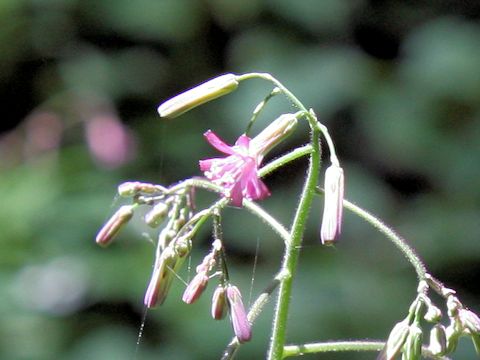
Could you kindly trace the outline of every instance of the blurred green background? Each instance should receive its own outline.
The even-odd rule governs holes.
[[[212,286],[198,303],[188,306],[179,301],[184,285],[178,280],[164,306],[148,313],[139,347],[136,339],[145,310],[142,303],[153,260],[153,247],[143,234],[148,229],[136,218],[109,249],[97,248],[93,239],[100,226],[123,202],[115,197],[117,184],[130,179],[168,184],[199,173],[198,160],[216,154],[201,136],[209,128],[231,143],[244,129],[254,107],[270,90],[270,86],[256,79],[245,83],[233,94],[188,113],[175,121],[161,121],[156,114],[156,105],[181,91],[224,72],[270,71],[312,108],[330,129],[346,172],[347,197],[383,218],[411,242],[436,276],[458,290],[460,297],[473,310],[480,311],[479,275],[480,271],[480,5],[479,1],[253,0],[117,0],[1,0],[0,5],[0,93],[3,111],[0,138],[0,299],[0,359],[126,359],[217,359],[232,333],[228,321],[216,322],[208,317]],[[320,198],[312,209],[295,287],[288,333],[289,342],[307,342],[330,339],[385,338],[393,324],[404,316],[416,290],[415,274],[395,248],[369,226],[347,212],[341,241],[335,249],[320,247],[318,234],[322,208]],[[247,303],[261,291],[280,264],[283,243],[248,214],[229,208],[224,215],[225,237],[232,279],[242,290]],[[274,194],[261,204],[288,225],[304,174],[305,160],[265,179]],[[255,338],[240,351],[239,359],[263,359],[270,331],[271,304],[253,328]],[[274,98],[255,126],[255,133],[282,112],[291,110],[286,100]],[[194,267],[209,249],[210,235],[207,228],[195,241],[191,262]],[[310,359],[373,359],[375,354],[310,355]],[[302,128],[268,158],[306,141]],[[454,359],[475,358],[470,341],[464,338]],[[187,269],[179,275],[186,279],[192,276]],[[212,198],[205,197],[199,204],[207,205]]]

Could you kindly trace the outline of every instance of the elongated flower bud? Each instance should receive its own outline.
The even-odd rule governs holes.
[[[343,169],[336,165],[332,165],[325,171],[325,178],[324,209],[321,230],[321,238],[322,244],[327,245],[333,244],[341,232],[343,210],[344,188],[344,176]]]
[[[234,332],[237,338],[240,343],[246,342],[250,340],[252,335],[251,330],[251,325],[248,320],[247,316],[242,300],[241,294],[239,290],[236,286],[229,285],[226,289],[226,294],[229,307],[231,320]]]
[[[225,288],[221,285],[218,285],[213,294],[212,301],[212,305],[211,312],[212,318],[216,320],[220,320],[224,318],[226,313],[227,307],[226,296],[226,292]]]
[[[275,146],[282,141],[292,133],[295,129],[298,121],[295,114],[284,114],[279,117],[275,120],[250,141],[250,147],[263,157],[267,153]]]
[[[208,275],[204,272],[199,272],[195,276],[188,285],[181,299],[186,303],[191,304],[197,300],[198,300],[205,289],[207,285],[209,280]]]
[[[96,243],[102,246],[107,246],[113,239],[118,233],[125,224],[132,218],[134,211],[133,212],[134,207],[131,205],[125,205],[120,207],[117,211],[105,224],[98,233],[96,237]]]
[[[171,248],[167,248],[160,256],[157,261],[144,298],[144,304],[149,308],[155,307],[156,305],[160,305],[164,302],[173,279],[172,269],[174,269],[177,261],[177,257],[175,253]]]
[[[138,182],[124,182],[118,186],[118,194],[123,197],[130,197],[138,194],[139,193],[149,194],[153,194],[159,191],[158,186],[153,184]]]
[[[421,327],[415,322],[410,326],[408,335],[404,345],[403,353],[405,360],[421,360],[421,353],[423,333]]]
[[[433,326],[430,332],[430,342],[428,348],[434,356],[439,356],[445,353],[447,346],[446,334],[444,325],[439,324],[435,324],[437,325]]]
[[[396,324],[391,331],[385,346],[383,350],[378,357],[377,360],[393,360],[400,351],[405,342],[409,332],[409,323],[408,319],[404,319],[404,320]]]
[[[158,108],[159,115],[163,118],[174,118],[198,106],[234,91],[238,86],[237,77],[233,74],[226,74],[208,81],[197,86],[180,94],[161,104]]]

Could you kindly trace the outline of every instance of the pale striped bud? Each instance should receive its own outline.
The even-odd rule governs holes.
[[[229,307],[230,311],[230,317],[234,332],[237,338],[240,343],[246,342],[250,340],[252,335],[251,330],[251,325],[247,317],[246,311],[243,304],[241,294],[239,290],[236,286],[228,285],[226,289],[226,294]]]
[[[220,320],[224,318],[226,313],[227,307],[226,296],[226,292],[225,288],[221,285],[218,285],[213,294],[212,301],[212,305],[211,312],[212,318],[216,320]]]
[[[344,188],[344,175],[343,170],[341,167],[332,164],[325,172],[324,201],[324,209],[321,230],[321,238],[322,244],[327,245],[333,244],[341,232],[343,210]]]
[[[125,205],[120,207],[110,219],[103,226],[98,233],[96,237],[96,243],[102,246],[108,246],[113,239],[118,233],[125,224],[132,218],[134,211],[134,206],[130,205]]]
[[[200,298],[201,295],[206,288],[208,283],[209,277],[205,272],[198,272],[195,276],[190,282],[184,292],[182,299],[186,304],[191,304]]]
[[[130,197],[142,193],[147,194],[151,194],[155,193],[159,191],[158,186],[149,183],[133,182],[124,182],[118,186],[118,194],[123,197]]]
[[[433,355],[438,356],[445,354],[447,346],[446,334],[444,325],[439,324],[435,324],[437,325],[433,326],[430,332],[430,340],[428,348]]]
[[[390,333],[388,339],[384,348],[376,360],[393,360],[400,351],[405,342],[409,332],[409,322],[408,318],[402,321],[397,323],[393,328]]]
[[[201,84],[174,97],[161,104],[157,110],[161,118],[174,118],[198,106],[234,91],[238,86],[237,77],[233,74],[225,74]]]
[[[298,121],[295,114],[284,114],[279,117],[271,123],[263,130],[251,140],[250,144],[250,148],[254,149],[262,157],[275,146],[282,141],[292,133],[295,129]]]
[[[164,302],[173,279],[172,269],[174,269],[177,261],[177,256],[171,248],[167,248],[157,259],[152,276],[147,289],[144,299],[144,304],[149,308],[155,307],[156,305],[160,305]]]
[[[404,345],[402,359],[407,360],[420,360],[421,358],[422,341],[423,337],[423,332],[421,328],[418,324],[414,322],[410,327],[408,335]]]

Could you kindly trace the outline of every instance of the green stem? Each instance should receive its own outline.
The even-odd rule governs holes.
[[[308,354],[326,352],[362,351],[381,351],[385,344],[384,342],[380,341],[334,341],[330,342],[314,343],[298,345],[289,345],[284,347],[284,351],[283,358]]]
[[[286,154],[285,154],[278,158],[270,162],[261,168],[258,173],[259,177],[263,177],[267,175],[286,164],[303,156],[310,154],[312,151],[312,147],[309,143],[307,145],[297,148]]]
[[[278,299],[275,311],[271,341],[267,359],[272,360],[280,360],[283,355],[283,347],[285,343],[287,319],[288,315],[293,280],[298,261],[299,253],[307,219],[311,204],[313,199],[319,171],[320,161],[319,132],[317,128],[312,127],[312,140],[311,138],[312,151],[307,176],[300,200],[291,229],[291,240],[287,245],[282,265],[282,269],[287,276],[281,281]]]
[[[334,341],[330,342],[314,343],[298,345],[289,345],[284,347],[284,358],[294,356],[299,356],[309,354],[327,352],[362,351],[381,351],[385,344],[383,341]],[[444,360],[451,360],[447,357],[443,356],[434,356],[426,347],[422,347],[422,356],[423,356],[429,359]]]

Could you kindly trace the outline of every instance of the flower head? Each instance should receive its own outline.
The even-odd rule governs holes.
[[[215,148],[228,156],[223,158],[212,158],[199,161],[201,171],[203,171],[206,177],[218,185],[224,187],[224,195],[230,199],[233,206],[242,207],[243,197],[252,200],[260,200],[269,196],[270,192],[258,175],[258,169],[262,161],[265,154],[275,145],[286,137],[294,130],[297,120],[294,114],[284,114],[273,122],[258,135],[252,139],[244,134],[239,137],[233,146],[227,144],[209,129],[204,135],[208,142]]]

